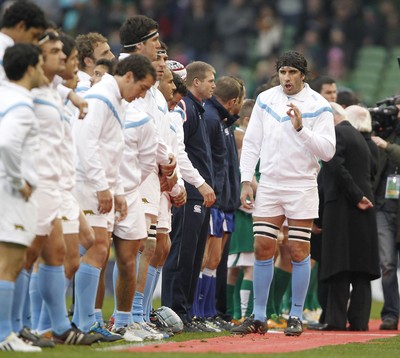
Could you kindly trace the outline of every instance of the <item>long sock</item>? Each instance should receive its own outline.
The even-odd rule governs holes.
[[[0,308],[0,342],[4,341],[11,333],[13,331],[12,328],[11,314],[13,302],[15,287],[15,283],[8,281],[0,280],[0,303],[1,301]]]
[[[65,277],[64,266],[51,266],[42,264],[39,265],[38,280],[38,288],[45,302],[50,315],[52,330],[57,334],[61,334],[68,330],[71,327],[66,308],[65,291]]]
[[[216,287],[216,270],[214,270],[204,269],[203,273],[203,277],[208,275],[210,281],[208,290],[205,294],[204,299],[204,316],[202,316],[206,318],[213,317],[216,315],[216,299],[215,295]]]
[[[142,253],[140,251],[138,251],[136,259],[136,276],[138,279],[139,269],[140,264],[140,260]]]
[[[131,321],[131,312],[118,311],[118,309],[115,313],[115,327],[118,328],[124,327],[129,325]]]
[[[37,330],[39,334],[50,331],[52,327],[51,326],[51,322],[48,310],[45,303],[43,301],[42,306],[40,313],[39,321],[37,326]],[[65,278],[65,292],[67,290],[71,280]]]
[[[234,313],[233,318],[237,320],[239,320],[242,318],[241,313],[241,306],[240,291],[244,275],[242,268],[241,270],[240,268],[239,272],[236,283],[235,282],[234,295]]]
[[[204,317],[204,306],[206,291],[208,291],[209,287],[209,279],[203,275],[203,272],[201,272],[201,278],[199,278],[198,285],[198,289],[197,300],[196,305],[194,310],[196,314],[197,317]]]
[[[234,315],[234,294],[235,286],[230,284],[227,284],[227,308],[226,313],[232,317],[235,318]]]
[[[213,277],[212,286],[211,285],[212,295],[211,297],[212,301],[212,317],[215,317],[217,314],[217,298],[216,294],[217,288],[217,280],[216,273]]]
[[[271,283],[273,278],[274,268],[274,258],[266,260],[255,260],[254,265],[254,277],[253,281],[254,291],[254,307],[253,312],[255,320],[265,321],[266,315],[266,308],[267,300]]]
[[[277,314],[277,310],[275,304],[275,284],[277,280],[276,273],[276,268],[274,268],[274,275],[273,279],[271,283],[270,290],[267,302],[267,309],[266,313],[268,319],[269,318],[274,314]]]
[[[292,304],[290,312],[290,316],[295,316],[302,320],[302,315],[305,298],[306,296],[310,278],[311,265],[310,264],[310,256],[302,261],[297,263],[292,261],[293,266],[292,279]]]
[[[42,307],[40,314],[39,322],[37,328],[38,333],[41,334],[50,330],[51,330],[51,322],[48,310],[46,306],[45,302],[43,302]]]
[[[75,275],[75,304],[77,305],[79,313],[79,323],[76,318],[74,313],[73,322],[84,332],[88,332],[92,325],[96,322],[95,313],[95,302],[99,280],[101,270],[87,263],[81,263],[79,268]]]
[[[310,281],[305,301],[304,305],[304,309],[309,309],[307,310],[313,311],[320,307],[316,298],[318,287],[318,276],[317,278],[318,263],[314,263],[314,267],[311,268]]]
[[[192,307],[190,309],[190,313],[191,317],[200,317],[199,304],[199,300],[200,292],[202,284],[202,273],[200,272],[199,278],[197,282],[194,298]]]
[[[154,278],[152,287],[151,292],[151,296],[154,297],[154,294],[158,284],[162,269],[162,266],[161,266],[157,268],[156,273]],[[152,308],[152,301],[150,301],[150,304],[147,311],[148,315],[145,318],[146,322],[149,322],[150,320],[150,315]]]
[[[242,283],[240,291],[241,311],[241,316],[244,317],[248,317],[251,313],[253,309],[253,300],[252,302],[253,294],[253,281],[249,280],[243,280]]]
[[[12,319],[12,326],[14,332],[20,332],[23,327],[23,311],[25,303],[26,294],[29,289],[29,282],[30,274],[26,269],[22,269],[16,280],[15,285],[14,296],[11,315]]]
[[[114,318],[116,313],[117,307],[116,289],[116,284],[118,276],[118,267],[116,262],[114,263],[112,279],[113,279],[113,290],[114,304],[114,308],[112,316],[114,316]]]
[[[95,318],[96,322],[97,322],[102,326],[104,325],[104,321],[102,311],[102,309],[95,309]]]
[[[134,299],[132,305],[132,318],[133,322],[138,323],[140,323],[144,322],[143,317],[143,300],[144,296],[142,292],[136,291],[134,297]]]
[[[31,312],[32,330],[36,331],[37,330],[40,314],[41,309],[43,300],[38,289],[38,284],[37,286],[38,278],[38,273],[34,271],[31,275],[31,277],[29,285],[29,293]]]
[[[144,320],[147,321],[150,315],[150,312],[152,303],[153,293],[152,289],[157,270],[154,266],[149,265],[148,268],[147,276],[144,290],[143,311]]]
[[[291,286],[289,285],[292,275],[292,273],[283,270],[279,268],[275,267],[274,274],[274,309],[276,314],[279,315],[282,313],[281,306],[284,294],[285,294],[286,289]]]
[[[26,293],[26,296],[23,311],[23,326],[32,329],[32,323],[31,308],[29,292],[29,286]]]

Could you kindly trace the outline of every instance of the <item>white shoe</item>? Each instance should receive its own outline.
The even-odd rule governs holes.
[[[28,352],[40,352],[43,350],[39,347],[33,346],[24,342],[23,340],[18,337],[15,333],[11,333],[4,341],[0,342],[0,351],[7,351]]]
[[[314,311],[310,311],[312,310],[305,309],[303,312],[303,323],[305,323],[305,320],[308,324],[311,323],[317,323],[319,320],[319,315],[320,315],[316,310]]]
[[[163,335],[157,333],[153,333],[153,329],[148,326],[144,323],[134,323],[122,328],[116,329],[115,332],[120,334],[124,337],[123,338],[129,341],[140,341],[136,339],[139,338],[141,342],[142,341],[155,340],[161,340],[163,337]],[[124,334],[123,334],[119,332],[124,332]],[[133,338],[132,340],[129,338]],[[121,331],[124,330],[126,331]]]
[[[117,328],[114,327],[116,326],[113,326],[111,332],[116,333],[122,336],[124,340],[128,341],[129,342],[142,342],[143,340],[142,338],[135,334],[135,327],[132,327],[132,325],[128,325],[128,326]]]
[[[140,323],[140,324],[144,330],[153,335],[153,336],[152,340],[160,340],[164,338],[164,335],[155,330],[153,327],[146,322],[142,322],[144,323]]]

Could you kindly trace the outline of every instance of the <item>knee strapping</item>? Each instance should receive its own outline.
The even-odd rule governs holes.
[[[156,224],[151,224],[149,229],[148,232],[148,240],[156,240]]]
[[[303,227],[289,226],[288,236],[288,240],[300,241],[304,241],[309,242],[311,237],[311,228]]]
[[[258,221],[253,223],[253,232],[255,236],[262,236],[277,240],[279,232],[279,227],[269,223],[261,221]]]

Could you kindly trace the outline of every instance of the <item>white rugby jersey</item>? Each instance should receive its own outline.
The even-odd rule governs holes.
[[[84,95],[88,103],[88,113],[84,120],[74,122],[73,131],[73,137],[77,152],[76,163],[76,180],[90,183],[94,187],[96,191],[113,190],[116,195],[123,194],[124,192],[119,170],[123,154],[124,144],[123,130],[124,124],[124,105],[118,85],[113,76],[105,74],[100,82],[95,85]]]
[[[39,187],[52,188],[59,189],[59,183],[61,176],[61,145],[64,138],[63,115],[63,103],[60,95],[53,84],[31,90],[34,96],[35,113],[38,119],[39,123],[40,153],[38,164]]]
[[[154,122],[148,114],[133,107],[128,105],[125,115],[124,134],[125,144],[123,158],[120,168],[121,175],[123,182],[125,195],[137,189],[141,183],[146,179],[149,174],[157,170],[156,158],[157,146],[157,131]]]
[[[169,140],[169,124],[165,117],[165,113],[162,107],[158,105],[157,101],[158,93],[157,95],[158,90],[155,84],[152,88],[147,91],[145,98],[139,98],[135,100],[129,104],[137,109],[146,112],[154,121],[157,131],[157,139],[158,143],[157,150],[157,164],[167,164],[169,161],[168,157],[171,152],[171,150],[168,144]]]
[[[170,120],[176,132],[177,150],[177,162],[179,166],[180,173],[183,179],[190,184],[197,188],[201,186],[205,181],[198,171],[193,165],[188,157],[187,153],[185,149],[184,138],[183,124],[186,118],[184,110],[178,106],[176,106],[173,111],[169,112]]]
[[[37,163],[39,152],[39,124],[34,112],[33,96],[31,91],[13,83],[4,81],[0,87],[0,180],[10,191],[20,189],[26,180],[32,187],[38,186]]]
[[[64,135],[64,139],[61,145],[61,151],[62,173],[60,181],[60,190],[72,191],[75,185],[75,173],[76,175],[75,164],[76,150],[73,142],[72,131],[72,123],[74,114],[69,111],[67,107],[64,107],[63,118]]]
[[[287,96],[280,85],[263,92],[258,97],[251,115],[250,121],[244,136],[240,162],[241,176],[242,181],[252,181],[257,162],[260,157],[260,169],[261,177],[260,181],[270,186],[278,187],[311,188],[317,185],[316,178],[320,167],[317,160],[329,161],[335,153],[336,142],[332,110],[328,102],[319,94],[305,84],[304,89],[294,96]],[[303,129],[299,132],[295,130],[287,113],[289,103],[292,103],[298,107],[302,114]]]

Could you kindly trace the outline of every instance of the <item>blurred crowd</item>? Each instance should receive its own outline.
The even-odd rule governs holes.
[[[266,81],[274,70],[272,65],[281,50],[296,49],[303,53],[310,61],[311,68],[316,75],[323,73],[329,75],[339,81],[345,82],[354,65],[357,50],[364,45],[377,45],[389,48],[400,45],[400,34],[397,30],[400,22],[400,3],[393,0],[274,0],[92,0],[35,0],[55,23],[73,36],[90,31],[96,31],[107,36],[112,49],[116,55],[120,52],[118,29],[125,19],[136,14],[144,14],[156,20],[160,25],[161,38],[168,45],[170,57],[186,64],[193,60],[203,60],[213,64],[219,74],[233,74],[244,78],[250,91]]]
[[[400,3],[393,0],[352,0],[269,0],[110,0],[34,0],[59,27],[74,36],[91,31],[96,31],[107,36],[112,50],[117,55],[120,51],[118,29],[125,19],[136,14],[144,14],[156,20],[160,25],[161,38],[168,45],[170,57],[186,64],[195,59],[211,62],[219,73],[237,75],[244,79],[250,92],[270,78],[274,70],[272,65],[281,50],[296,49],[303,53],[310,61],[316,75],[323,73],[331,76],[340,82],[345,82],[354,65],[356,51],[363,45],[377,45],[389,48],[400,45],[400,34],[397,30],[400,24]]]

